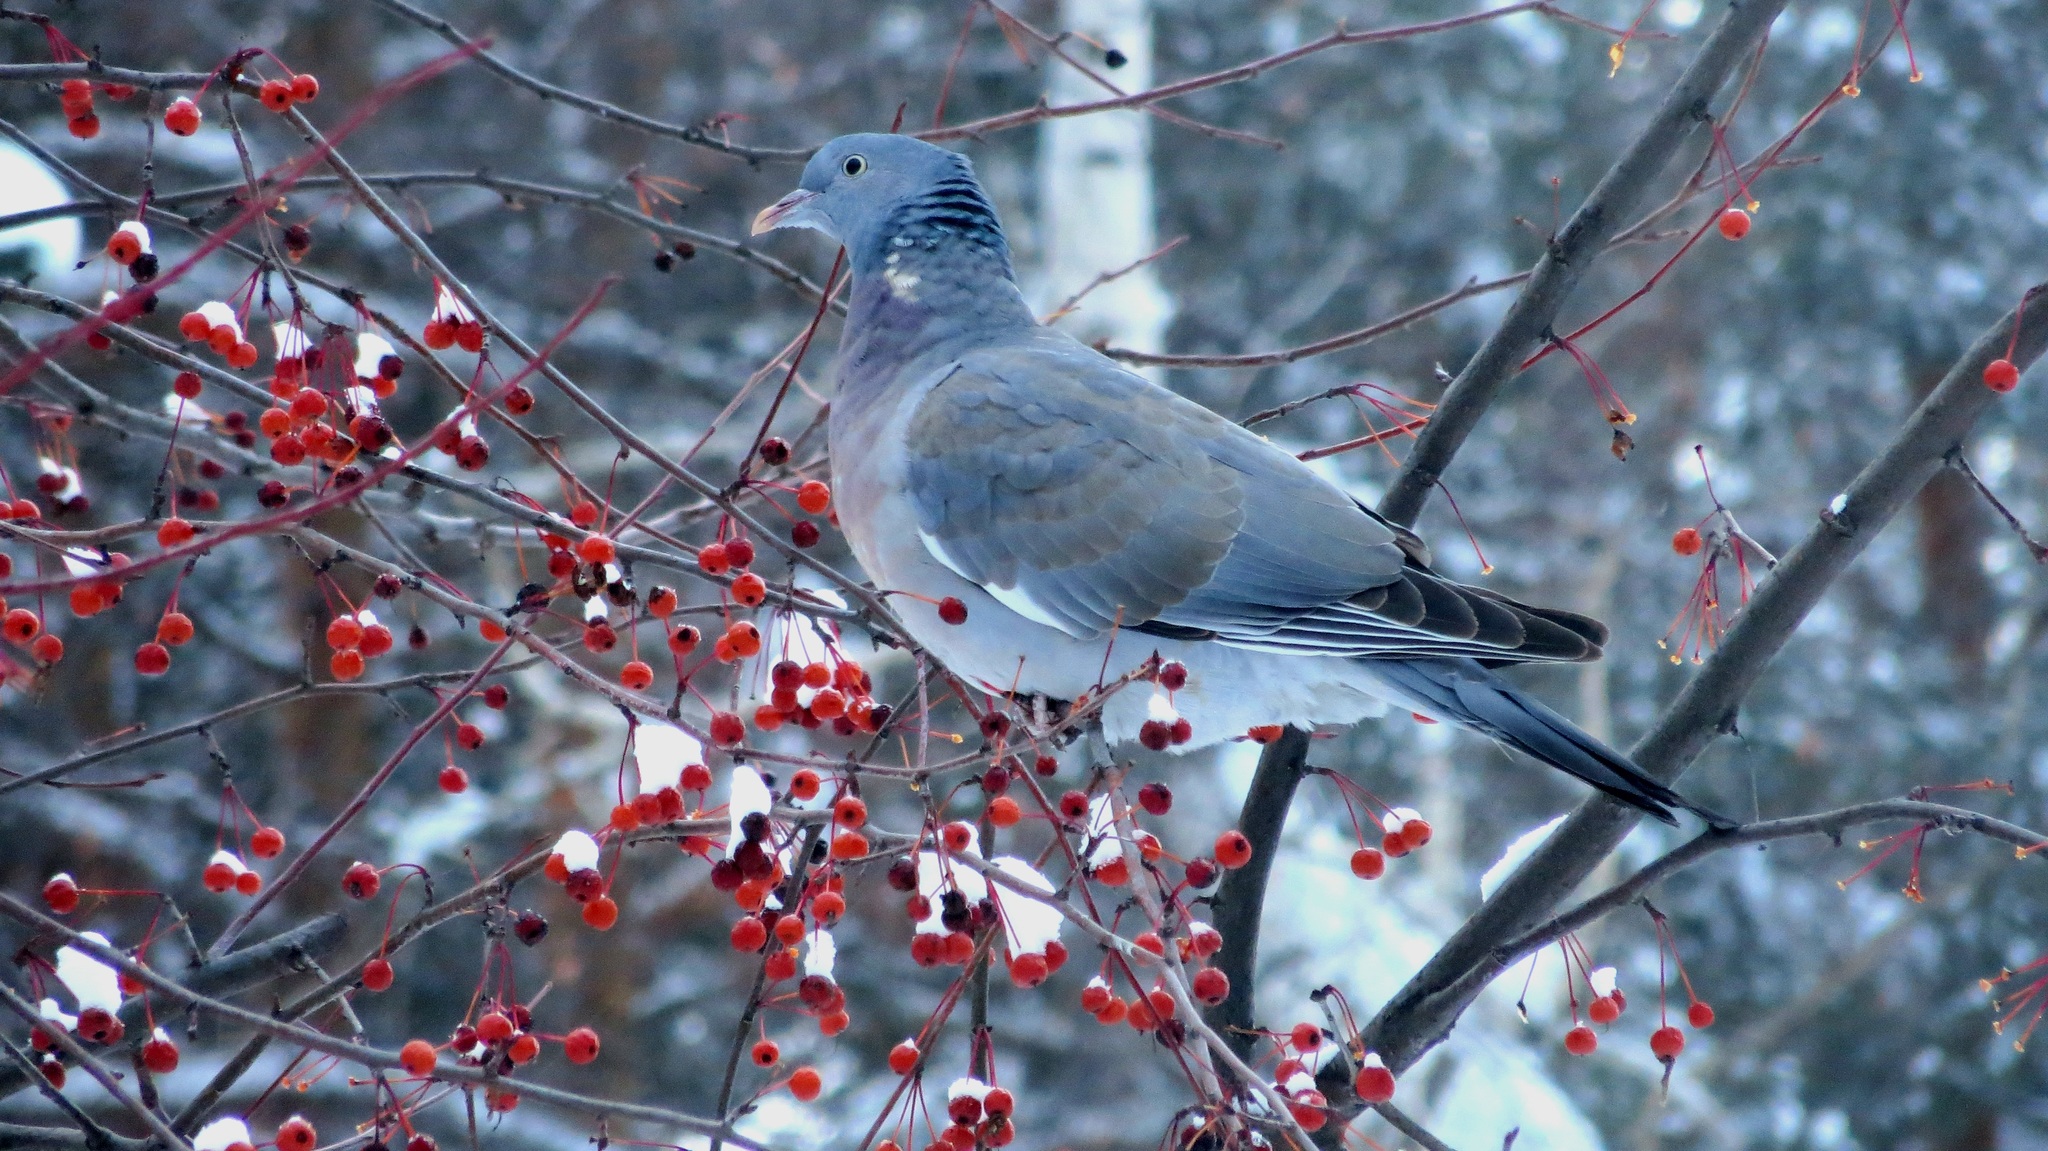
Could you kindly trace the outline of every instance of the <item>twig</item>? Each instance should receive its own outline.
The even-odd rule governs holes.
[[[1947,465],[1967,478],[1979,494],[1992,506],[2019,537],[2036,563],[2048,562],[2048,547],[2032,537],[2023,523],[2009,507],[1996,496],[1971,467],[1961,446],[1957,444],[1944,459]]]
[[[548,83],[515,68],[488,51],[478,51],[474,57],[481,66],[515,86],[530,90],[544,100],[556,102],[584,111],[600,119],[654,135],[681,141],[756,163],[763,161],[799,163],[807,159],[812,149],[779,149],[739,146],[698,126],[684,126],[638,114],[601,100]],[[372,0],[377,6],[431,31],[453,45],[468,46],[479,42],[443,19],[425,12],[401,0]]]

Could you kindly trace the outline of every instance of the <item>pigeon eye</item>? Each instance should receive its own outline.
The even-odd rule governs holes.
[[[846,157],[842,164],[842,173],[848,177],[859,177],[867,170],[868,164],[863,156],[857,154]]]

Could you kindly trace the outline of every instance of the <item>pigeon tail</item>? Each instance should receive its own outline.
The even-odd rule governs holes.
[[[1672,808],[1691,811],[1717,830],[1733,829],[1738,823],[1690,801],[1540,701],[1508,684],[1471,658],[1372,658],[1364,661],[1400,704],[1424,715],[1474,730],[1565,772],[1667,824],[1677,824]]]

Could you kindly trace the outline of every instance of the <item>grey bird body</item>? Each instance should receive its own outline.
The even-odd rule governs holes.
[[[1488,664],[1597,658],[1605,629],[1572,613],[1536,608],[1435,576],[1421,540],[1377,516],[1262,437],[1128,371],[1062,333],[1039,325],[1015,285],[1002,230],[963,157],[905,137],[865,135],[836,139],[813,158],[798,190],[763,212],[755,227],[816,226],[847,245],[854,276],[829,431],[839,522],[865,572],[887,593],[909,632],[954,672],[994,692],[1019,691],[1072,700],[1156,655],[1186,665],[1189,681],[1173,698],[1201,747],[1263,724],[1347,724],[1382,711],[1386,704],[1481,731],[1668,821],[1688,803],[1555,713],[1492,675]],[[1154,704],[1145,691],[1115,694],[1102,715],[1108,739],[1134,739]],[[964,626],[942,622],[935,604],[950,596],[968,607]]]

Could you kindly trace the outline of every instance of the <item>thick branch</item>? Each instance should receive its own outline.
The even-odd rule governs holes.
[[[1227,1038],[1233,1051],[1241,1058],[1250,1058],[1256,1043],[1249,1031],[1255,1026],[1254,981],[1265,892],[1293,796],[1305,773],[1309,739],[1307,732],[1289,726],[1280,739],[1264,748],[1240,813],[1238,828],[1255,847],[1249,864],[1225,874],[1212,901],[1212,923],[1222,935],[1223,944],[1215,956],[1215,966],[1228,977],[1232,994],[1221,1004],[1206,1013],[1211,1026]]]
[[[1930,478],[1977,418],[1999,398],[1980,378],[1985,365],[2012,347],[2011,359],[2024,370],[2048,344],[2048,309],[2033,307],[2016,336],[2011,312],[1974,341],[1886,448],[1820,516],[1820,521],[1758,589],[1708,661],[1630,754],[1636,763],[1659,781],[1674,781],[1719,731],[1731,725],[1738,705],[1772,658],[1833,582]],[[1478,991],[1464,979],[1506,940],[1520,935],[1585,878],[1634,826],[1639,814],[1603,797],[1588,801],[1476,912],[1366,1028],[1366,1043],[1396,1069],[1405,1068],[1442,1039]],[[2046,283],[2028,291],[2029,299],[2048,292]]]
[[[1497,393],[1516,373],[1525,355],[1541,340],[1582,276],[1695,127],[1707,122],[1707,103],[1754,47],[1784,6],[1785,0],[1732,0],[1729,11],[1641,132],[1556,236],[1502,323],[1452,382],[1378,510],[1396,523],[1412,526],[1428,495]]]

